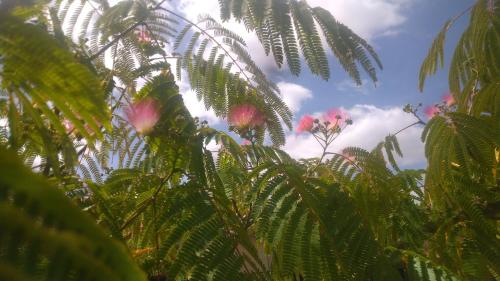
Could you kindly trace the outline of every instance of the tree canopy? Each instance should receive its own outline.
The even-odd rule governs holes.
[[[347,126],[357,126],[342,110],[327,111],[321,118],[304,117],[296,129],[300,133],[313,135],[323,149],[323,154],[311,159],[295,159],[279,148],[285,143],[285,130],[292,129],[292,112],[281,99],[280,91],[252,59],[244,39],[208,15],[194,22],[162,2],[150,0],[97,1],[0,0],[0,120],[5,120],[0,127],[0,280],[295,280],[426,281],[430,280],[483,281],[500,280],[500,190],[499,186],[500,136],[500,0],[476,0],[470,9],[447,21],[431,46],[420,70],[419,86],[422,90],[426,79],[444,65],[445,35],[459,17],[471,17],[453,53],[449,71],[450,97],[433,108],[429,122],[421,120],[415,106],[407,105],[405,111],[417,117],[413,125],[425,125],[421,140],[425,143],[426,169],[401,169],[394,156],[404,156],[396,137],[404,128],[397,128],[371,151],[351,146],[336,154],[327,149]],[[330,78],[328,48],[353,81],[360,84],[365,73],[375,82],[381,63],[372,46],[325,10],[297,0],[218,0],[222,21],[234,19],[256,34],[266,53],[281,67],[286,64],[293,75],[300,75],[302,63],[323,80]],[[229,123],[227,132],[211,128],[207,122],[191,116],[179,92],[178,79],[185,79],[207,107]],[[240,145],[229,131],[247,140]],[[212,141],[221,146],[216,152],[208,147]]]

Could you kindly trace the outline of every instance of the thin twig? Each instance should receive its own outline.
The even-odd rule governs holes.
[[[240,69],[240,73],[242,73],[245,77],[251,86],[251,80],[246,73],[244,69],[244,68],[241,67],[236,59],[234,59],[230,52],[226,50],[222,44],[217,41],[214,37],[198,25],[192,21],[172,11],[165,8],[159,8],[159,9],[169,13],[185,21],[195,27],[201,32],[212,40],[218,47],[222,49],[225,54],[231,59],[234,64],[235,65]]]
[[[396,133],[392,134],[392,136],[395,136],[404,131],[407,129],[419,124],[425,125],[425,122],[424,122],[420,120],[418,121],[413,123],[397,131]]]

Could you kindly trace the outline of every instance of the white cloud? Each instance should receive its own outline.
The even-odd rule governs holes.
[[[338,152],[348,146],[354,146],[363,148],[368,150],[372,149],[389,134],[415,122],[412,116],[395,107],[384,109],[376,107],[372,105],[357,105],[346,110],[353,120],[354,124],[346,129],[331,146],[329,151]],[[424,151],[424,147],[420,140],[422,127],[414,126],[397,135],[404,157],[397,162],[403,166],[421,166],[425,164]],[[320,146],[312,136],[307,134],[289,134],[286,140],[286,144],[284,148],[289,154],[296,158],[302,158],[319,157],[322,151]]]
[[[311,99],[313,96],[311,90],[302,86],[298,84],[291,83],[282,81],[277,84],[280,90],[283,101],[284,101],[293,113],[295,113],[299,111],[303,102],[308,99]]]
[[[405,22],[406,18],[404,14],[405,9],[415,0],[325,0],[309,0],[308,3],[312,6],[320,6],[330,11],[335,18],[352,29],[354,31],[367,40],[371,40],[376,37],[393,35],[397,34],[399,30],[399,26]]]
[[[219,14],[220,14],[219,6],[217,0],[202,0],[204,1],[196,0],[179,0],[180,3],[177,8],[181,11],[184,12],[187,18],[193,21],[196,21],[199,15],[203,15],[208,14],[216,18],[220,18]]]

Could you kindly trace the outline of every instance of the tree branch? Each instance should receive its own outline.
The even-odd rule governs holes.
[[[392,136],[395,136],[409,128],[414,126],[418,124],[420,124],[425,125],[426,123],[420,120],[418,121],[413,123],[397,131],[396,133],[392,134]]]
[[[172,11],[165,8],[158,8],[177,17],[185,21],[190,24],[196,28],[201,32],[212,40],[218,47],[222,49],[225,54],[231,59],[234,64],[235,65],[239,68],[240,72],[244,75],[249,84],[251,85],[251,80],[245,72],[244,68],[240,66],[240,65],[236,59],[232,56],[230,52],[226,50],[222,44],[217,41],[214,37],[202,28],[197,24],[182,16]]]

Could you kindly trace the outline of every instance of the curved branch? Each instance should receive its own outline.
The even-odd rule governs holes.
[[[397,131],[396,133],[392,134],[392,136],[395,136],[409,128],[410,128],[418,124],[420,124],[425,125],[426,123],[420,120],[418,121],[413,123]]]
[[[464,10],[459,14],[453,17],[450,21],[449,27],[446,29],[449,29],[453,23],[463,16],[468,12],[474,8],[474,5],[475,7],[477,3],[475,1],[475,3]]]
[[[165,8],[160,7],[159,9],[171,14],[181,19],[195,27],[201,32],[212,40],[218,47],[222,49],[225,54],[231,59],[234,64],[235,65],[239,68],[240,72],[244,75],[250,85],[251,85],[251,80],[245,72],[244,68],[240,66],[240,65],[237,60],[233,57],[229,51],[227,51],[221,43],[217,41],[215,37],[214,37],[202,28],[197,24],[190,20],[182,16],[177,13],[172,11]]]

